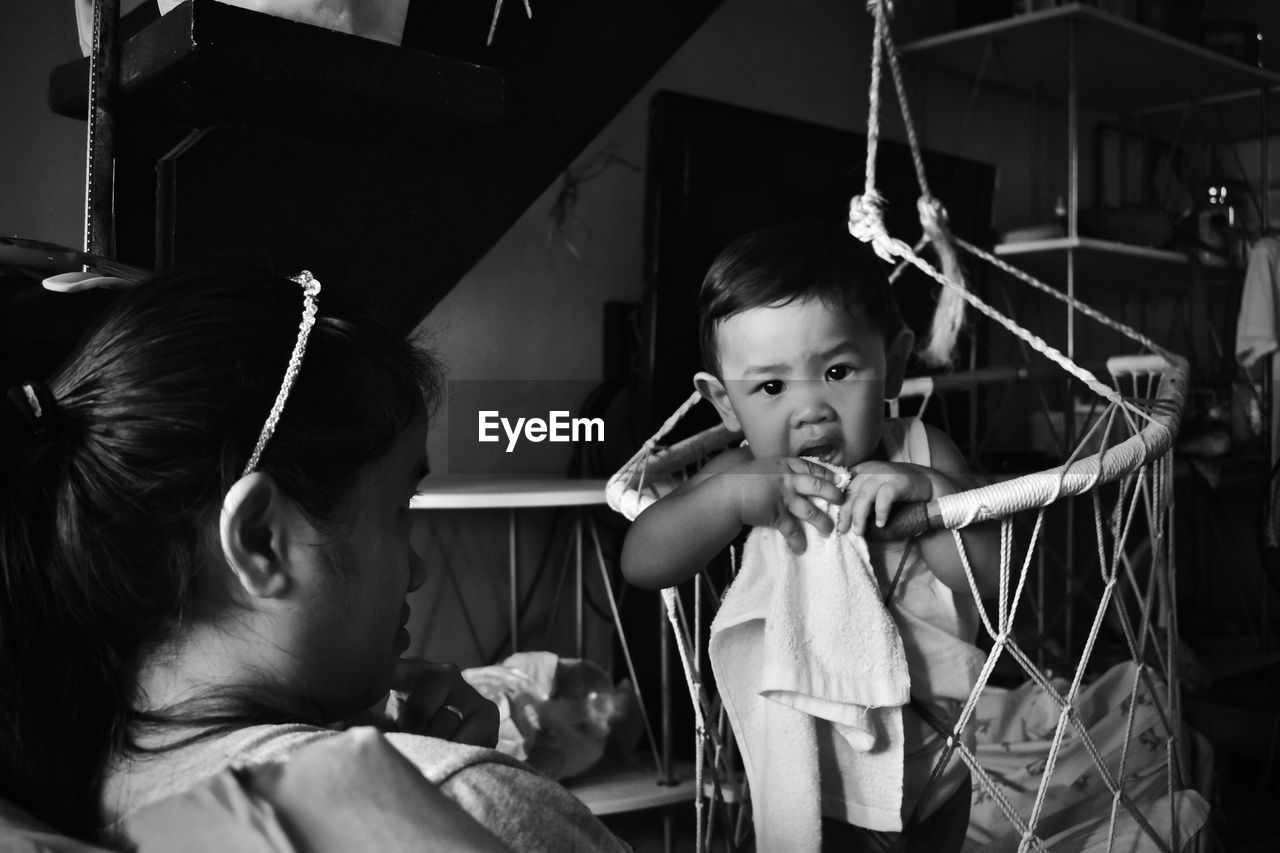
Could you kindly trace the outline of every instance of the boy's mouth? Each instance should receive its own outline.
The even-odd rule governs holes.
[[[816,441],[802,446],[796,456],[812,458],[830,464],[838,464],[838,459],[840,455],[840,449],[836,444],[825,441]]]

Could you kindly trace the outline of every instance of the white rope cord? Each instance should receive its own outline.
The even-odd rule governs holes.
[[[499,17],[505,0],[496,0],[486,40],[486,46],[491,46],[495,35]],[[530,0],[524,0],[523,4],[526,14],[527,19],[532,20],[532,9],[530,4]]]
[[[1121,798],[1127,809],[1148,835],[1164,850],[1169,849],[1158,836],[1142,814],[1130,803],[1121,786],[1114,778],[1075,709],[1078,695],[1089,662],[1114,588],[1114,580],[1109,580],[1102,593],[1102,599],[1097,609],[1079,662],[1060,714],[1058,726],[1051,744],[1049,756],[1041,783],[1038,790],[1030,822],[1032,828],[1037,824],[1060,748],[1065,725],[1070,722],[1077,732],[1080,741],[1090,755],[1104,782],[1114,795]],[[1139,493],[1134,489],[1134,504]],[[1136,507],[1131,507],[1130,516]]]
[[[704,833],[707,829],[706,810],[706,798],[703,794],[705,774],[704,769],[707,763],[705,759],[709,744],[705,718],[699,711],[695,711],[695,778],[695,840],[700,850],[703,845]],[[696,629],[702,624],[702,605],[703,593],[702,584],[694,581],[694,618],[693,651],[695,664],[700,670],[703,657],[701,631]],[[718,761],[718,756],[713,752],[711,756],[712,761]]]
[[[660,753],[652,724],[639,691],[639,682],[629,644],[624,635],[620,635],[620,644],[628,674],[631,680],[633,694],[638,704],[643,725],[655,763],[659,761]],[[588,524],[597,564],[609,604],[611,616],[614,625],[622,625],[621,618],[600,539],[594,524]],[[658,767],[664,773],[669,772],[669,768]]]
[[[925,242],[933,245],[944,274],[962,288],[968,286],[955,248],[956,243],[948,225],[947,212],[930,190],[914,122],[911,115],[897,50],[892,40],[882,5],[874,8],[877,20],[878,47],[875,54],[887,56],[898,103],[903,119],[917,181],[921,194],[916,204],[923,233],[922,239],[912,251],[918,254]],[[957,339],[964,322],[964,304],[953,289],[944,288],[941,292],[927,337],[919,354],[924,362],[932,366],[945,366],[952,363]],[[868,164],[873,162],[869,155]]]
[[[1169,358],[1174,356],[1171,352],[1137,330],[1102,313],[1086,303],[1048,284],[990,252],[955,235],[955,243],[968,252],[1051,297],[1069,305],[1072,309],[1085,316],[1136,341],[1152,352]]]
[[[901,257],[939,283],[955,290],[965,301],[1080,381],[1100,397],[1121,406],[1129,405],[1114,389],[1098,380],[1092,373],[1069,359],[1056,348],[1011,320],[978,296],[952,281],[916,255],[901,241],[888,236],[878,210],[867,206],[865,200],[855,199],[850,212],[850,231],[857,237],[871,243],[879,254],[882,249],[893,256]],[[861,222],[854,223],[855,216],[862,216]],[[1145,418],[1151,416],[1140,412]]]
[[[1126,738],[1118,772],[1113,776],[1074,707],[1084,674],[1115,586],[1123,552],[1140,500],[1145,506],[1147,491],[1130,476],[1120,482],[1120,496],[1114,514],[1116,553],[1108,557],[1103,548],[1104,537],[1100,498],[1094,493],[1095,525],[1099,546],[1099,566],[1107,583],[1073,683],[1067,697],[1060,697],[1047,682],[1041,685],[1061,706],[1059,721],[1029,821],[1024,824],[1016,817],[996,786],[985,773],[975,773],[983,782],[985,788],[1022,834],[1022,848],[1041,845],[1033,833],[1039,821],[1067,724],[1074,729],[1112,795],[1108,837],[1113,839],[1117,808],[1122,805],[1161,850],[1170,851],[1169,847],[1132,802],[1117,779],[1123,779],[1128,746]],[[1011,519],[1002,520],[999,595],[997,602],[999,632],[991,630],[989,618],[980,606],[980,616],[996,643],[962,712],[931,777],[930,784],[946,764],[953,749],[958,746],[966,763],[976,767],[976,757],[970,756],[958,737],[968,722],[969,714],[1000,653],[1007,650],[1016,658],[1021,656],[1009,640],[1013,619],[1034,550],[1034,540],[1043,518],[1043,508],[1038,515],[1032,541],[1020,577],[1019,588],[1012,601],[1008,597],[1010,562]],[[976,583],[959,530],[952,531],[971,589],[976,594]],[[1139,682],[1145,682],[1148,694],[1156,698],[1145,666],[1138,665],[1130,692],[1136,697]],[[1174,773],[1175,752],[1171,737],[1166,739],[1169,773]],[[1127,718],[1127,736],[1131,734],[1134,709],[1132,700]],[[1129,649],[1135,660],[1142,660],[1129,634]],[[1039,673],[1026,660],[1023,667],[1034,677]],[[1161,713],[1166,732],[1171,732],[1168,719]]]
[[[872,46],[869,87],[867,123],[868,129],[867,138],[864,195],[874,203],[879,197],[875,184],[875,166],[879,135],[880,105],[880,94],[882,70],[882,53],[888,34],[886,17],[883,12],[881,0],[868,0],[868,7],[874,17],[874,34]]]
[[[1156,656],[1162,673],[1169,684],[1177,684],[1175,649],[1162,650],[1155,643],[1156,638],[1151,616],[1156,607],[1155,595],[1174,563],[1160,563],[1157,541],[1151,541],[1151,578],[1144,593],[1138,601],[1141,612],[1141,622],[1135,635],[1127,610],[1122,606],[1117,607],[1117,614],[1125,640],[1135,660],[1142,660],[1147,650],[1147,639],[1153,639],[1151,650]],[[1165,526],[1158,523],[1161,492],[1170,487],[1160,474],[1170,469],[1164,464],[1156,464],[1149,473],[1142,474],[1136,485],[1142,491],[1144,507],[1148,512],[1147,523],[1157,540],[1165,539]],[[1156,708],[1166,729],[1172,732],[1178,729],[1178,715],[1166,715],[1165,708],[1157,703]],[[1126,574],[1136,593],[1141,586],[1126,561]],[[1156,690],[1149,677],[1145,675],[1148,692],[1154,697]],[[1161,609],[1167,609],[1173,605],[1161,598]],[[1165,463],[1170,458],[1166,455],[1158,462]]]
[[[1125,733],[1117,775],[1122,779],[1125,778],[1129,752],[1129,747],[1133,734],[1134,723],[1138,704],[1138,689],[1140,682],[1140,678],[1134,678],[1131,686],[1128,710],[1125,715]],[[1118,794],[1113,793],[1108,822],[1108,838],[1114,838],[1115,827],[1121,802]],[[1141,668],[1144,664],[1139,663],[1137,668]]]
[[[677,610],[678,598],[675,588],[666,588],[660,592],[673,633],[682,665],[688,691],[695,700],[693,704],[696,724],[705,727],[705,712],[708,702],[699,675],[689,650],[687,626],[682,625],[682,620]],[[713,742],[716,735],[712,734]]]
[[[954,731],[959,732],[969,723],[981,685],[987,683],[992,668],[1001,654],[1008,653],[1062,709],[1056,735],[1058,745],[1068,726],[1079,733],[1081,742],[1112,794],[1113,810],[1123,806],[1162,849],[1169,849],[1156,835],[1145,818],[1124,792],[1106,765],[1083,723],[1071,706],[1077,700],[1084,663],[1092,653],[1092,640],[1082,660],[1073,689],[1064,697],[1059,694],[1010,638],[1010,631],[1035,552],[1035,540],[1044,516],[1042,508],[1037,514],[1037,522],[1020,574],[1018,589],[1011,599],[1008,594],[1011,577],[1010,562],[1012,535],[1012,519],[1002,519],[1001,594],[996,626],[991,625],[989,616],[982,612],[984,624],[996,639],[996,645]],[[1030,823],[1022,820],[994,782],[977,764],[976,760],[953,735],[948,746],[960,749],[962,758],[1001,810],[1024,839],[1023,849],[1044,849],[1042,842],[1034,835],[1038,812]],[[1126,539],[1136,513],[1135,502],[1150,495],[1149,489],[1131,483],[1122,486],[1130,497],[1126,512],[1118,517],[1121,544]],[[1119,572],[1119,558],[1113,556],[1104,560],[1112,572]],[[1175,737],[1169,737],[1167,746],[1170,756],[1175,754]],[[1150,673],[1144,667],[1139,670],[1139,681],[1147,682]],[[1154,698],[1157,694],[1154,686],[1148,684],[1147,692]],[[1049,779],[1055,758],[1049,764],[1044,776]],[[1096,641],[1098,622],[1096,618],[1092,638]],[[972,583],[971,568],[966,572]],[[1136,681],[1130,692],[1138,690]]]
[[[691,408],[701,400],[701,395],[695,390],[606,484],[606,495],[609,505],[632,521],[659,496],[645,491],[645,478],[650,473],[652,458],[658,455],[658,442],[671,431]],[[723,439],[730,434],[728,430],[712,428],[661,454],[668,466],[692,464],[712,450],[723,445]],[[639,477],[638,482],[632,482],[633,477]]]
[[[1011,602],[1007,595],[1012,559],[1012,521],[1008,518],[1002,520],[1001,549],[999,571],[998,630],[993,630],[987,613],[977,593],[976,580],[961,541],[957,538],[961,558],[980,618],[994,640],[993,647],[975,680],[975,684],[939,757],[935,763],[926,787],[934,783],[948,763],[952,752],[958,748],[962,759],[981,780],[985,791],[995,800],[1009,821],[1025,834],[1026,826],[998,787],[957,736],[966,728],[976,708],[978,699],[1003,651],[1017,648],[1009,644],[1013,618],[1027,578],[1035,541],[1039,534],[1045,511],[1041,507],[1032,534],[1032,544],[1028,549],[1020,575],[1018,586]],[[1044,679],[1037,671],[1034,676]]]
[[[877,18],[884,18],[883,26],[877,28],[882,50],[888,59],[900,111],[902,115],[910,152],[922,198],[932,203],[937,203],[929,188],[926,172],[914,122],[911,117],[910,109],[899,61],[898,52],[892,38],[887,21],[888,15],[883,12],[884,3],[878,3]]]

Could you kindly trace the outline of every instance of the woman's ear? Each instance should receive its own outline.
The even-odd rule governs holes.
[[[741,426],[722,381],[711,373],[705,371],[701,371],[695,374],[694,381],[695,386],[699,393],[716,408],[725,427],[736,432],[741,431]]]
[[[231,487],[224,498],[220,517],[219,532],[221,548],[228,567],[244,591],[253,597],[266,598],[279,597],[290,589],[291,579],[289,560],[291,544],[288,501],[270,474],[258,471],[242,477]]]
[[[899,396],[905,375],[907,362],[913,347],[915,339],[914,333],[904,326],[886,345],[885,399],[891,400]]]

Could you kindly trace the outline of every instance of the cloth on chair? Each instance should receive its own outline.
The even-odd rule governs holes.
[[[817,719],[826,719],[856,752],[857,762],[839,769],[848,799],[861,803],[861,812],[849,817],[861,826],[891,831],[900,829],[903,782],[903,735],[901,706],[910,700],[910,682],[901,637],[883,603],[864,539],[856,534],[821,536],[811,533],[805,554],[793,555],[779,532],[768,527],[752,529],[744,546],[741,571],[730,587],[711,626],[709,653],[723,702],[741,749],[751,791],[757,844],[760,851],[817,851],[821,843]],[[834,517],[839,507],[822,506]]]
[[[1236,336],[1235,354],[1238,361],[1247,368],[1280,348],[1280,237],[1267,236],[1259,239],[1250,251],[1241,300]]]
[[[1117,664],[1081,691],[1074,704],[1095,748],[1110,771],[1117,774],[1123,759],[1125,791],[1163,839],[1170,837],[1171,807],[1178,805],[1179,836],[1185,844],[1206,823],[1208,808],[1203,798],[1194,790],[1177,791],[1172,803],[1168,798],[1168,748],[1159,710],[1144,686],[1139,688],[1129,721],[1136,664],[1127,661]],[[977,733],[976,758],[1003,796],[1025,821],[1029,818],[1042,780],[1061,710],[1055,701],[1031,681],[1011,691],[987,686],[979,700],[973,722]],[[1086,745],[1072,726],[1067,727],[1058,753],[1037,831],[1051,850],[1078,853],[1109,850],[1146,851],[1158,849],[1123,808],[1119,813],[1115,847],[1106,846],[1112,797]],[[1006,853],[1018,849],[1020,838],[988,791],[975,784],[966,853]],[[1187,784],[1207,791],[1208,780],[1189,778]],[[1054,687],[1065,693],[1067,681],[1053,678]],[[1156,691],[1163,692],[1165,686],[1152,674]],[[1197,752],[1211,756],[1206,744]]]

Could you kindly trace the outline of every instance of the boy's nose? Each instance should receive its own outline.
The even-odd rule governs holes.
[[[793,414],[793,422],[797,428],[817,423],[824,423],[834,418],[834,410],[830,405],[822,388],[819,384],[818,387],[802,389],[798,405]]]

